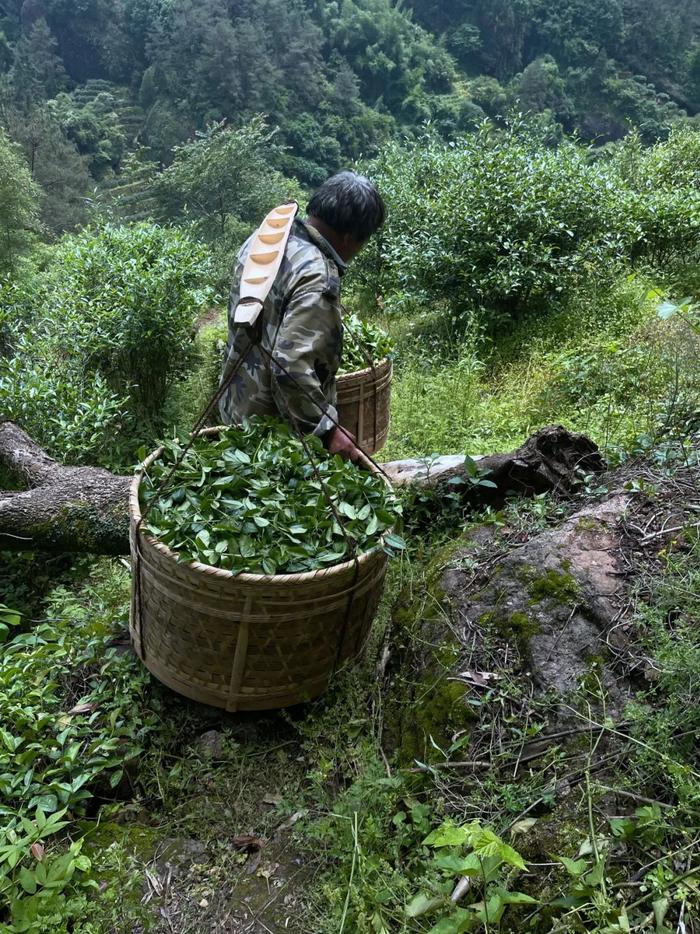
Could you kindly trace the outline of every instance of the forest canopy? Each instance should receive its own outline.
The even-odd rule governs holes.
[[[497,121],[513,111],[542,113],[556,132],[574,132],[597,145],[622,138],[634,124],[645,143],[665,137],[676,122],[694,121],[700,108],[700,10],[680,0],[564,0],[556,5],[539,0],[454,0],[436,5],[417,0],[402,4],[384,0],[174,0],[7,0],[0,7],[0,123],[24,153],[34,180],[47,191],[40,210],[45,233],[52,237],[85,221],[85,195],[108,201],[115,186],[137,203],[155,169],[170,165],[177,147],[217,124],[243,128],[263,114],[276,137],[267,154],[269,169],[312,187],[328,173],[361,157],[372,157],[387,139],[420,138],[427,123],[446,141],[472,129],[486,117]]]

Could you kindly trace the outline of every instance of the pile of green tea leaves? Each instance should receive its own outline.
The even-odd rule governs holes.
[[[388,335],[380,328],[362,319],[354,313],[346,313],[343,317],[344,333],[341,373],[349,373],[364,369],[379,362],[393,353],[393,343]]]
[[[215,440],[198,438],[161,494],[156,493],[159,484],[183,451],[178,441],[166,442],[162,455],[148,469],[141,482],[141,508],[156,498],[146,517],[144,529],[179,555],[180,561],[194,560],[238,573],[274,574],[312,571],[339,563],[379,546],[391,555],[405,547],[402,538],[390,531],[397,522],[402,508],[382,479],[326,452],[318,438],[304,439],[315,460],[313,466],[301,442],[288,424],[269,418],[252,418],[240,427],[229,427]],[[329,496],[337,514],[329,505]]]

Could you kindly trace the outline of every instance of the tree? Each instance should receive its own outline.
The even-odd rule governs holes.
[[[20,39],[15,50],[15,57],[10,76],[14,97],[20,107],[26,109],[40,100],[52,97],[65,86],[66,76],[62,61],[57,52],[57,42],[45,19],[39,18],[33,23],[28,34]]]
[[[478,28],[481,44],[480,61],[484,70],[501,81],[509,79],[523,67],[526,37],[531,27],[533,16],[533,0],[468,0],[468,20]]]
[[[422,28],[408,19],[398,6],[386,0],[346,0],[339,9],[332,3],[322,10],[322,24],[329,48],[334,49],[345,58],[359,78],[362,98],[375,105],[378,101],[392,114],[400,116],[405,99],[420,92],[450,91],[454,70],[453,59]]]
[[[66,137],[54,116],[45,108],[36,107],[25,115],[13,109],[6,116],[6,124],[11,137],[21,146],[33,178],[41,187],[44,193],[41,206],[40,219],[46,231],[55,237],[66,230],[73,229],[86,219],[86,199],[94,183],[88,171],[86,159],[79,154],[74,144]]]
[[[691,105],[695,111],[700,111],[700,41],[697,41],[690,50],[687,57],[687,78],[686,85]]]
[[[185,1],[164,8],[162,15],[156,18],[149,33],[146,48],[151,67],[155,66],[159,76],[159,92],[172,102],[186,100],[188,109],[211,122],[232,116],[246,107],[246,90],[245,83],[260,71],[265,71],[255,90],[259,93],[267,83],[274,82],[276,67],[274,60],[264,56],[260,35],[244,35],[249,26],[244,18],[235,28],[228,16],[224,0]],[[241,60],[242,52],[247,58],[245,65]],[[257,52],[253,57],[248,53],[253,49]],[[264,57],[264,65],[257,62]],[[247,44],[241,49],[241,40]]]
[[[110,78],[122,81],[128,74],[133,61],[124,26],[124,13],[122,0],[116,3],[111,0],[40,0],[47,20],[58,41],[58,49],[68,74],[73,81],[80,83],[92,78]]]
[[[38,216],[41,193],[39,187],[32,178],[28,167],[17,146],[11,142],[4,130],[0,127],[0,271],[12,270],[18,256],[29,246],[39,229]]]
[[[573,106],[567,95],[565,82],[562,78],[556,61],[552,56],[547,55],[535,60],[526,67],[515,83],[516,92],[523,110],[539,113],[549,109],[559,120],[567,124],[573,116]]]
[[[611,56],[619,54],[623,37],[624,27],[623,9],[620,0],[563,0],[555,4],[545,0],[534,0],[533,18],[534,22],[526,42],[526,58],[532,58],[548,54],[553,55],[558,61],[570,64],[588,63],[593,56],[604,50]]]
[[[355,106],[360,99],[359,88],[359,79],[346,60],[341,56],[334,56],[334,67],[335,75],[332,87],[332,99],[339,112],[346,115],[353,113]]]
[[[167,217],[193,221],[198,231],[209,240],[228,240],[231,233],[239,237],[242,226],[252,227],[261,221],[265,213],[277,204],[298,194],[298,185],[287,179],[271,166],[275,151],[274,132],[268,129],[262,117],[256,117],[247,125],[237,129],[226,127],[223,122],[212,125],[193,140],[176,148],[174,161],[156,181],[155,192]]]

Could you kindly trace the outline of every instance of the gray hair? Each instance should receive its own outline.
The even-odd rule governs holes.
[[[386,211],[383,199],[374,185],[367,177],[351,171],[343,171],[326,180],[313,194],[307,206],[307,215],[317,217],[338,233],[344,234],[349,233],[362,243],[381,227],[385,219]]]

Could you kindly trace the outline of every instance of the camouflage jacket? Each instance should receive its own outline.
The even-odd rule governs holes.
[[[225,424],[239,423],[243,417],[254,415],[277,415],[290,420],[305,432],[323,435],[334,426],[330,416],[337,421],[335,377],[340,363],[343,335],[340,304],[340,279],[346,266],[330,244],[312,227],[297,218],[290,235],[280,270],[264,304],[260,337],[261,345],[288,371],[289,377],[256,346],[252,348],[219,404],[221,418]],[[248,336],[233,327],[233,315],[238,301],[242,269],[252,241],[252,236],[239,252],[233,277],[229,303],[229,333],[226,358],[221,379],[226,380],[240,354],[248,345]]]

